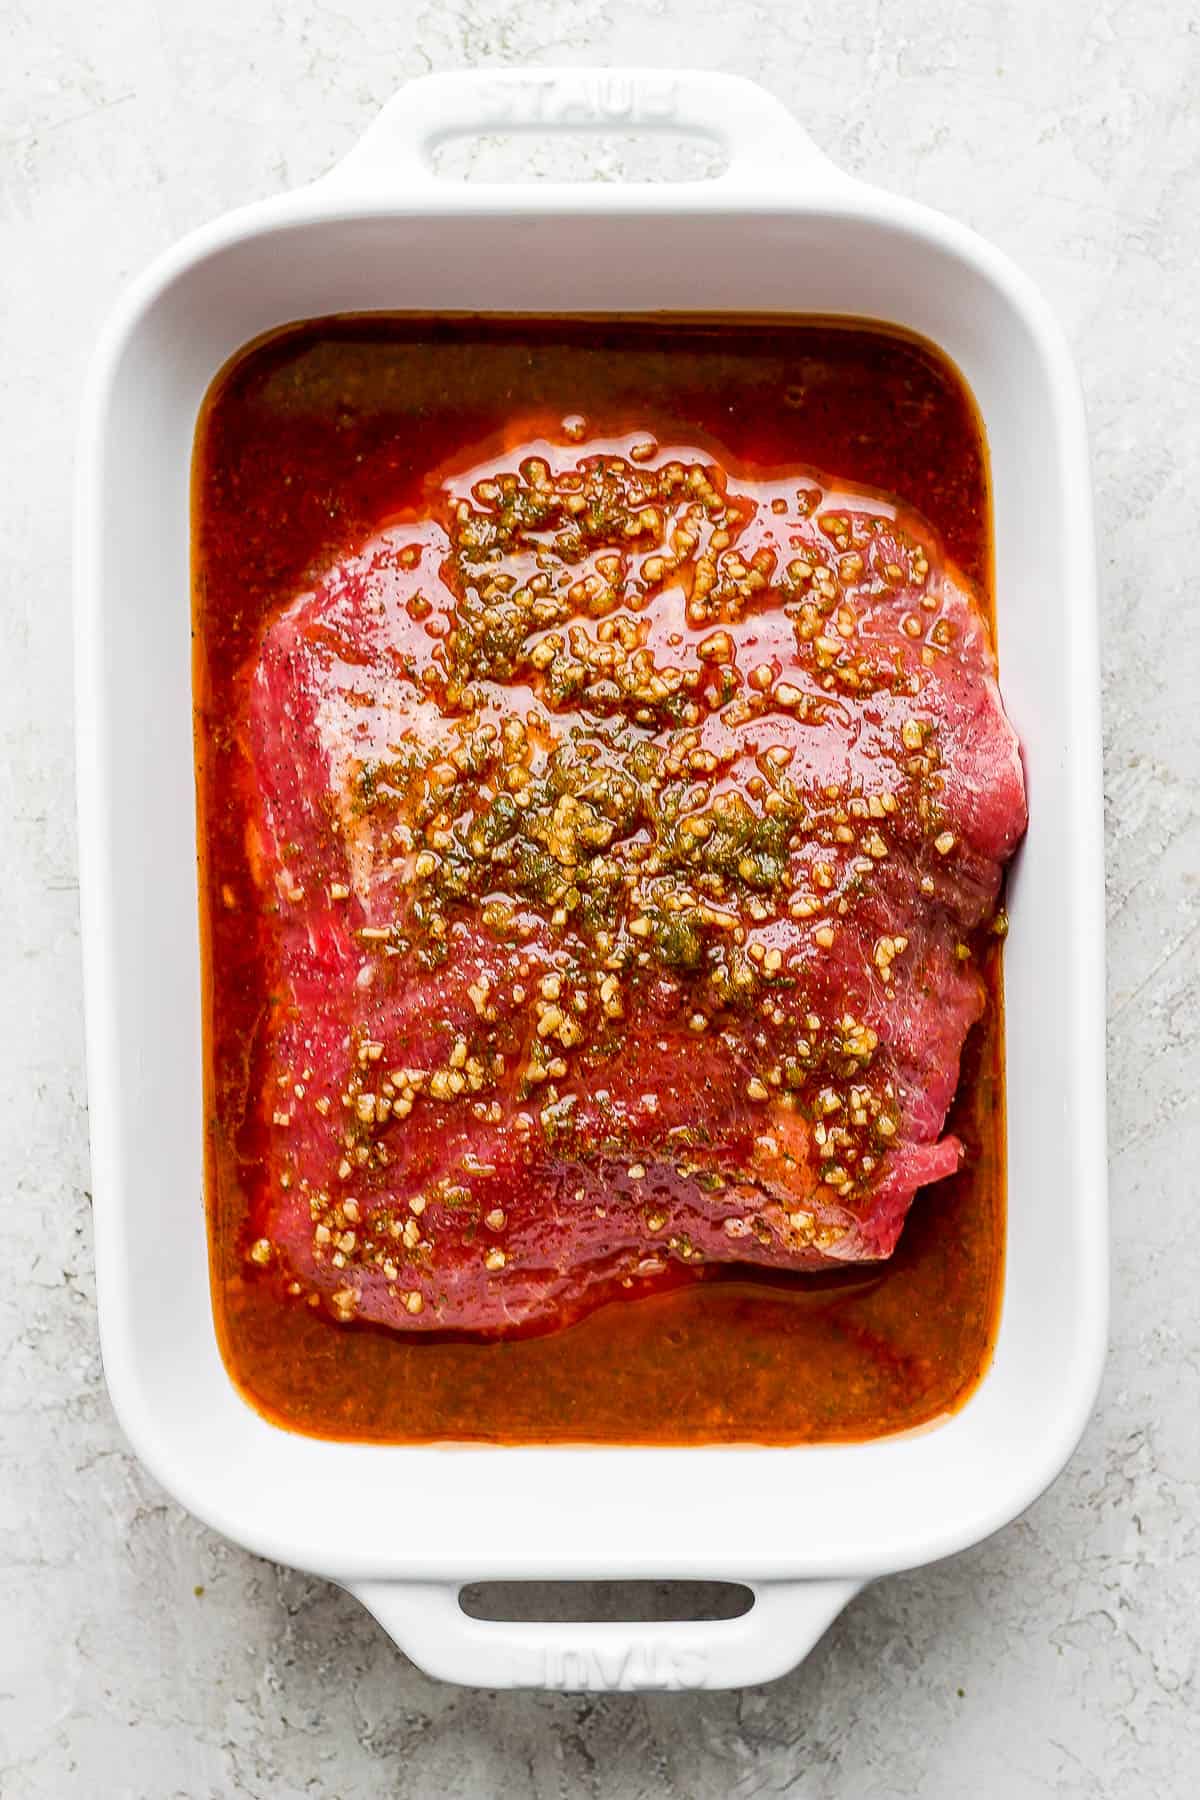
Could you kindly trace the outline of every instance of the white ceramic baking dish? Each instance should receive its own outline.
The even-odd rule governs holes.
[[[1095,583],[1085,425],[1067,348],[1043,301],[1013,265],[956,223],[836,172],[777,101],[744,81],[696,73],[485,72],[435,76],[404,89],[332,174],[302,191],[248,207],[188,236],[129,289],[103,333],[86,390],[78,491],[78,766],[96,1247],[104,1361],[114,1403],[132,1444],[163,1486],[204,1521],[251,1550],[347,1584],[421,1666],[442,1677],[489,1686],[728,1686],[767,1680],[795,1665],[862,1582],[967,1547],[1017,1515],[1064,1466],[1093,1404],[1106,1340],[1106,1239],[1102,979],[1102,875]],[[287,320],[367,310],[842,312],[893,321],[935,340],[966,375],[985,420],[993,467],[999,632],[1004,694],[1026,750],[1032,825],[1012,881],[1008,965],[1009,1231],[1002,1321],[993,1366],[961,1412],[924,1432],[859,1445],[782,1449],[384,1447],[316,1441],[274,1428],[240,1399],[219,1358],[210,1309],[202,1180],[201,1048],[189,635],[189,462],[198,406],[215,371],[246,340]],[[719,179],[674,185],[487,185],[440,180],[429,161],[435,143],[456,132],[524,127],[699,130],[720,141],[729,163]],[[740,1620],[669,1625],[503,1624],[467,1618],[457,1591],[469,1579],[726,1577],[751,1584],[757,1603]]]

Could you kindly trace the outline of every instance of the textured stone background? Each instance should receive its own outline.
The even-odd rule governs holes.
[[[1116,0],[1061,0],[1056,8],[991,0],[776,0],[275,0],[0,0],[0,868],[0,1181],[6,1278],[0,1288],[0,1792],[6,1800],[338,1796],[805,1796],[1171,1796],[1195,1793],[1200,1754],[1196,1635],[1200,1593],[1197,1167],[1200,706],[1194,535],[1200,446],[1195,327],[1200,236],[1200,38],[1191,8]],[[1049,292],[1072,336],[1090,399],[1104,578],[1115,1300],[1112,1356],[1099,1410],[1067,1474],[1023,1519],[969,1555],[868,1589],[799,1672],[772,1687],[737,1694],[608,1698],[472,1694],[427,1681],[343,1593],[236,1552],[180,1512],[135,1465],[114,1425],[100,1375],[93,1306],[72,800],[68,563],[72,438],[82,369],[99,320],[125,278],[184,230],[239,202],[315,176],[343,151],[404,78],[465,63],[683,61],[739,70],[779,93],[842,166],[964,217],[1016,256]],[[620,172],[618,153],[601,147],[594,172]]]

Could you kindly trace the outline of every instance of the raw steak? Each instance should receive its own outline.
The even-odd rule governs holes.
[[[1002,708],[984,621],[923,524],[875,496],[843,490],[804,470],[763,482],[724,472],[709,453],[632,438],[581,447],[536,441],[432,485],[423,515],[393,524],[289,606],[267,630],[248,678],[244,736],[252,778],[251,857],[279,919],[263,1115],[272,1145],[253,1204],[250,1255],[294,1294],[346,1321],[485,1333],[560,1324],[621,1293],[638,1294],[721,1259],[801,1270],[888,1257],[917,1188],[956,1169],[962,1146],[942,1133],[966,1033],[984,1005],[970,938],[993,917],[1001,875],[1027,821],[1018,744]]]

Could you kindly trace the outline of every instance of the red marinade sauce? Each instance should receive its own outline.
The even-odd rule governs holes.
[[[258,1099],[268,1075],[277,924],[256,877],[242,733],[247,685],[263,635],[293,600],[424,498],[432,469],[471,465],[477,449],[539,438],[563,442],[564,420],[583,421],[584,443],[642,432],[665,444],[717,444],[743,475],[805,467],[851,487],[894,495],[927,521],[991,622],[990,502],[983,428],[961,376],[931,344],[865,321],[414,317],[371,314],[288,326],[241,351],[212,383],[198,426],[193,476],[196,731],[205,1033],[207,1190],[214,1313],[225,1365],[245,1397],[273,1422],[320,1437],[394,1442],[793,1443],[871,1438],[928,1424],[964,1403],[988,1365],[998,1318],[1004,1247],[1003,1021],[998,936],[981,930],[970,946],[988,1001],[967,1042],[947,1128],[966,1148],[958,1173],[919,1190],[891,1258],[813,1274],[714,1262],[631,1299],[616,1297],[561,1329],[493,1339],[339,1323],[302,1295],[291,1300],[254,1257],[254,1195],[270,1153]]]

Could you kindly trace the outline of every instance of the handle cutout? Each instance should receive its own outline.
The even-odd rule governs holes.
[[[755,1605],[755,1594],[745,1585],[720,1581],[607,1581],[583,1580],[554,1582],[496,1581],[471,1584],[460,1589],[457,1602],[466,1616],[486,1622],[585,1623],[652,1623],[711,1622],[741,1618]]]
[[[428,165],[435,177],[449,181],[488,184],[524,182],[586,183],[691,183],[719,179],[729,168],[729,153],[716,134],[693,129],[682,130],[596,129],[587,125],[547,128],[534,124],[510,130],[464,130],[445,135],[431,149]]]

